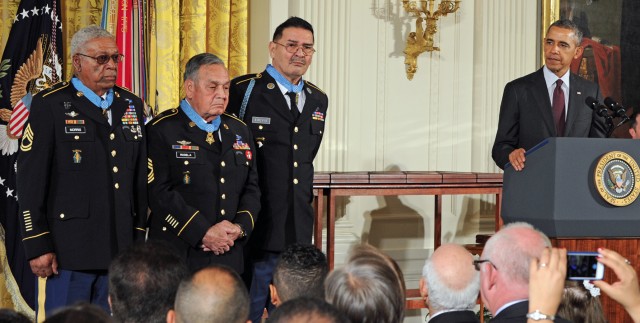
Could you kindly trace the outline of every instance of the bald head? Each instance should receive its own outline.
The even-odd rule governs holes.
[[[427,260],[423,269],[423,280],[422,287],[424,295],[428,296],[428,304],[430,311],[435,312],[446,310],[468,310],[474,307],[478,296],[479,286],[479,273],[474,269],[473,262],[473,256],[465,249],[462,246],[454,244],[445,244],[436,249],[431,258]]]
[[[496,311],[504,305],[514,301],[528,298],[529,284],[529,265],[532,258],[539,259],[544,249],[551,246],[549,239],[541,232],[524,222],[517,222],[506,225],[489,239],[485,245],[481,259],[489,261],[480,265],[481,287],[481,296],[486,307],[495,315]]]
[[[249,314],[249,296],[239,276],[230,268],[222,266],[211,266],[198,271],[189,279],[181,283],[176,296],[175,308],[176,316],[176,322],[216,323],[228,322],[235,323],[246,322]]]

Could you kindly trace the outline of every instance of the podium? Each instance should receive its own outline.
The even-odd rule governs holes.
[[[619,139],[571,138],[548,138],[528,151],[526,157],[525,168],[518,173],[509,164],[505,169],[503,181],[502,217],[505,224],[520,221],[529,223],[549,236],[555,246],[574,251],[596,251],[600,246],[617,251],[631,261],[637,272],[640,272],[640,197],[626,206],[615,206],[599,193],[603,191],[602,182],[598,187],[598,180],[604,176],[612,176],[611,180],[615,182],[614,178],[606,168],[602,168],[609,159],[599,162],[603,156],[611,156],[614,151],[624,152],[636,162],[640,162],[640,140]],[[629,322],[630,319],[621,306],[603,295],[601,299],[607,319],[611,322]],[[635,186],[627,198],[635,196],[640,188],[640,173],[627,172],[623,176],[625,183]],[[605,280],[609,282],[616,281],[615,274],[610,270],[605,270]],[[619,201],[624,192],[620,196],[607,198]]]

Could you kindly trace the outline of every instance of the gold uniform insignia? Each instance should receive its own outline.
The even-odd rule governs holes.
[[[148,158],[148,183],[152,183],[154,180],[154,174],[153,163],[151,158]]]
[[[20,147],[21,151],[26,152],[31,150],[33,144],[34,134],[30,126],[30,124],[29,123],[24,131],[24,132]]]

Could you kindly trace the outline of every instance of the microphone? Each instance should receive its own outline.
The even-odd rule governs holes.
[[[590,96],[586,98],[585,103],[590,108],[593,110],[596,110],[597,115],[604,118],[608,119],[612,118],[611,117],[608,112],[607,107],[603,105],[600,105],[598,101],[594,98]]]
[[[604,104],[610,109],[615,112],[615,114],[619,117],[623,118],[627,117],[626,114],[626,109],[610,97],[608,97],[604,99]]]

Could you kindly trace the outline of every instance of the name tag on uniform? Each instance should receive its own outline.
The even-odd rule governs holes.
[[[178,151],[177,153],[176,151],[176,158],[185,159],[195,159],[196,157],[196,153],[195,151],[191,151],[185,152]]]
[[[84,126],[65,126],[65,133],[70,134],[85,134],[86,132],[86,130]]]
[[[252,123],[257,124],[270,124],[270,118],[268,117],[254,117],[256,116],[252,117]]]

